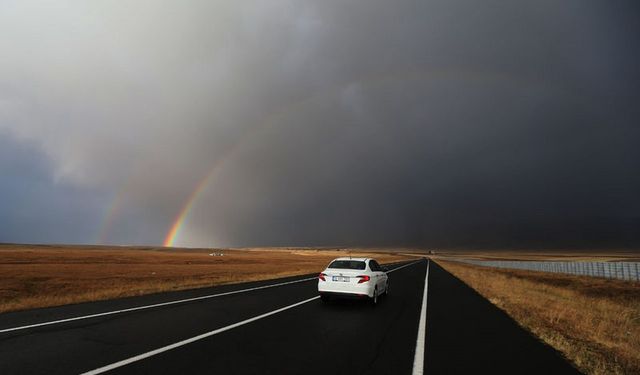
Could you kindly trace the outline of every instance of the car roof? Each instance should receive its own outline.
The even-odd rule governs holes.
[[[334,259],[334,261],[339,260],[347,260],[362,261],[366,261],[370,259],[371,258],[359,258],[345,257],[342,257]]]

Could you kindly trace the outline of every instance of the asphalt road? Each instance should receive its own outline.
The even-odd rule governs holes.
[[[425,260],[393,267],[390,276],[390,294],[375,307],[359,301],[346,301],[325,305],[318,299],[315,279],[305,280],[311,276],[273,280],[28,311],[0,314],[0,374],[78,374],[82,373],[183,374],[412,374],[414,363],[424,361],[424,374],[503,373],[507,374],[578,373],[554,351],[531,336],[506,315],[461,282],[436,265]],[[426,334],[419,332],[427,267],[429,267],[426,311]],[[415,355],[418,338],[426,336],[424,355]]]

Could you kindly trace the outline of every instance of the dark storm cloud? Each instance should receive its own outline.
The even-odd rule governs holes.
[[[95,229],[98,223],[95,213],[105,199],[104,195],[55,182],[51,174],[51,165],[44,155],[32,144],[12,138],[4,131],[0,131],[0,167],[1,175],[0,193],[2,205],[0,211],[0,242],[19,242],[36,243],[40,242],[67,243],[87,243],[95,240]]]
[[[109,242],[160,243],[179,210],[204,176],[216,165],[212,181],[195,202],[176,244],[190,245],[329,245],[333,244],[455,246],[638,246],[640,238],[635,229],[640,223],[640,164],[637,87],[640,81],[639,12],[634,2],[607,4],[596,1],[537,2],[397,1],[209,3],[196,1],[172,5],[138,2],[125,9],[98,3],[43,10],[13,4],[0,31],[11,38],[0,41],[0,47],[14,52],[0,67],[0,126],[38,143],[49,160],[47,173],[86,192],[106,191],[120,203],[106,237]],[[93,215],[103,219],[112,202],[103,202]],[[35,197],[58,200],[56,196],[40,191]],[[20,226],[9,215],[1,220]],[[63,211],[56,209],[47,217],[57,217]]]

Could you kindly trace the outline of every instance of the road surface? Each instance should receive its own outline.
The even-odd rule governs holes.
[[[505,314],[433,262],[421,260],[391,267],[389,296],[382,299],[376,308],[359,301],[342,302],[325,305],[318,299],[314,275],[256,282],[19,312],[0,314],[0,374],[200,374],[407,374],[418,373],[435,374],[503,373],[508,374],[571,374],[579,373],[551,348],[543,344],[520,327]],[[426,319],[421,326],[420,320],[423,315]]]

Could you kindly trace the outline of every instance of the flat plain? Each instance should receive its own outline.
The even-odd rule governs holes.
[[[379,250],[347,249],[254,248],[236,249],[194,249],[151,247],[37,245],[7,245],[0,245],[0,312],[28,309],[178,290],[276,278],[320,272],[333,259],[340,256],[373,256],[384,264],[413,258],[410,256]]]

